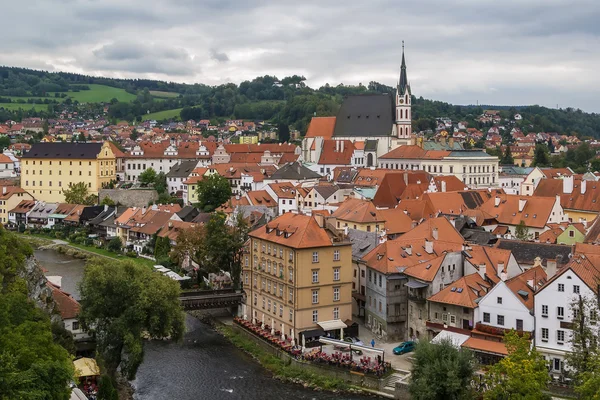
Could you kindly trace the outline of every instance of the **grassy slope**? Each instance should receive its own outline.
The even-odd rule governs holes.
[[[143,116],[143,120],[153,120],[174,119],[179,120],[180,118],[180,114],[181,108],[176,109],[166,110],[163,111],[147,114]]]
[[[120,101],[127,102],[134,100],[136,96],[127,92],[123,89],[116,88],[103,85],[89,84],[90,90],[84,90],[77,92],[68,92],[67,94],[69,98],[84,103],[105,102],[109,102],[114,98]],[[47,104],[36,104],[0,103],[0,106],[10,110],[16,110],[20,108],[25,110],[29,110],[33,107],[37,110],[46,110]],[[55,98],[53,93],[49,93],[49,97],[24,96],[26,97],[6,96],[1,97],[9,97],[14,101],[21,99],[27,101],[27,99],[42,99],[56,100],[60,102],[64,101],[67,98]]]

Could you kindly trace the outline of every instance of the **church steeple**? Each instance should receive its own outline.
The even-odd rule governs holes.
[[[402,41],[402,58],[399,81],[398,82],[396,97],[396,111],[395,128],[397,137],[401,139],[410,139],[412,135],[411,95],[410,90],[410,86],[407,79],[406,66],[404,52],[404,41]]]
[[[400,75],[399,81],[397,89],[399,94],[405,94],[408,87],[409,92],[410,90],[407,78],[406,67],[404,51],[404,41],[402,41],[402,57]]]

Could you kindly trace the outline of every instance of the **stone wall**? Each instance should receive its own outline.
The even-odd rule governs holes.
[[[116,204],[127,207],[147,207],[150,203],[154,203],[158,198],[158,193],[154,190],[117,189],[101,189],[99,192],[99,201],[101,202],[105,197],[109,197]]]

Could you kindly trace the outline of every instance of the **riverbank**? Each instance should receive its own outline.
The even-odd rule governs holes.
[[[342,379],[317,373],[311,368],[304,368],[279,357],[260,346],[259,343],[238,331],[232,326],[225,324],[218,320],[210,319],[209,322],[213,328],[235,346],[248,354],[264,368],[271,373],[273,378],[277,379],[283,382],[298,384],[310,389],[317,391],[325,391],[337,394],[342,393],[363,395],[381,397],[379,392],[352,385]]]
[[[85,259],[93,257],[100,257],[117,260],[130,260],[148,267],[151,267],[156,263],[152,260],[140,257],[128,257],[124,255],[111,252],[105,249],[80,244],[72,243],[62,240],[54,239],[40,235],[15,233],[15,235],[29,242],[34,248],[38,248],[48,246],[53,246],[54,249],[60,253],[65,254],[80,259]]]

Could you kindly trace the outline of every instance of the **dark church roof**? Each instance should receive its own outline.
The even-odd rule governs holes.
[[[403,44],[402,56],[401,67],[401,71],[397,89],[398,93],[402,95],[404,94],[407,88],[410,95],[410,87],[408,83],[406,69],[405,57],[404,52],[404,42]]]
[[[394,122],[394,104],[392,94],[370,94],[368,95],[359,95],[349,96],[344,99],[336,118],[336,122],[333,137],[382,137],[391,135]]]
[[[273,173],[269,179],[276,180],[293,180],[316,179],[321,178],[321,175],[309,169],[298,162],[292,162],[286,164]]]
[[[42,158],[69,159],[96,159],[101,150],[103,143],[91,143],[67,142],[49,143],[42,142],[33,144],[30,150],[22,156],[23,159],[34,158],[38,159]]]
[[[572,254],[572,250],[571,246],[550,244],[531,242],[526,242],[515,240],[499,240],[495,247],[507,250],[511,250],[516,260],[520,264],[533,264],[536,257],[539,257],[543,260],[555,260],[560,257],[563,263],[567,263]]]

